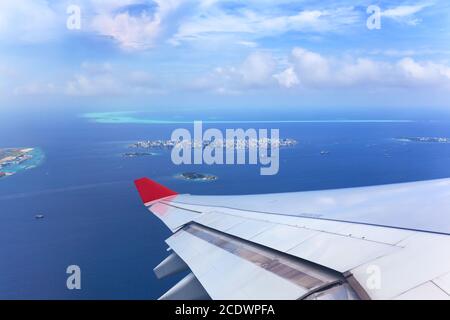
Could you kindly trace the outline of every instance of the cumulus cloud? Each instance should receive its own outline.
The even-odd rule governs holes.
[[[301,48],[296,48],[292,50],[291,59],[292,66],[299,80],[299,84],[304,87],[314,87],[318,88],[329,87],[359,87],[363,86],[382,87],[439,87],[450,88],[450,68],[447,64],[428,61],[417,61],[412,58],[404,58],[392,62],[382,61],[359,57],[355,58],[348,57],[342,58],[327,57],[311,51]]]
[[[264,51],[256,51],[250,54],[239,63],[233,65],[216,67],[211,71],[188,82],[187,89],[206,91],[229,95],[241,94],[249,91],[282,89],[300,92],[306,89],[324,90],[335,89],[343,90],[378,89],[390,90],[400,88],[419,90],[438,89],[450,90],[450,66],[446,62],[419,60],[409,57],[387,61],[355,56],[328,56],[303,48],[295,47],[288,57],[274,57],[271,53]],[[17,95],[60,94],[76,96],[142,95],[164,93],[163,79],[156,79],[146,71],[125,69],[106,63],[92,63],[84,62],[76,73],[66,80],[47,82],[33,82],[18,86],[12,91]],[[179,82],[174,89],[180,89],[183,85]]]
[[[123,5],[123,1],[119,6],[120,1],[101,7],[100,11],[92,20],[90,26],[93,31],[101,35],[113,38],[122,48],[129,50],[143,50],[153,47],[159,38],[161,37],[165,30],[169,28],[169,17],[176,12],[182,3],[182,0],[154,0],[152,4],[135,3],[134,1],[128,1],[127,5]]]
[[[294,64],[294,68],[299,75],[302,83],[308,85],[312,85],[324,83],[328,82],[331,76],[330,63],[329,59],[324,58],[320,54],[301,48],[294,48],[292,51],[292,59]]]
[[[444,85],[448,86],[450,83],[450,67],[447,65],[428,61],[422,62],[418,62],[410,58],[403,58],[395,65],[400,72],[400,74],[405,81],[406,82],[412,85],[420,85],[439,86]]]
[[[93,30],[101,35],[113,38],[122,48],[129,49],[144,49],[152,46],[157,36],[159,35],[161,21],[159,16],[151,16],[146,13],[145,12],[138,16],[132,16],[127,12],[115,14],[110,13],[97,15],[93,20],[91,26]]]
[[[439,88],[450,89],[450,68],[448,64],[429,61],[417,61],[409,57],[400,59],[396,61],[383,61],[362,57],[339,57],[327,56],[302,48],[297,47],[293,49],[288,60],[287,67],[280,63],[268,53],[253,53],[246,58],[243,63],[237,66],[216,68],[213,72],[199,79],[195,83],[194,88],[211,90],[222,94],[227,93],[235,94],[248,89],[274,88],[278,87],[292,90],[313,89],[325,89],[336,88],[340,89],[361,88],[415,88],[419,90],[426,88]]]
[[[299,80],[293,68],[291,67],[290,67],[279,73],[274,75],[274,77],[278,82],[281,87],[290,88],[295,86],[299,84]]]
[[[273,77],[277,64],[275,59],[271,54],[263,52],[254,52],[246,57],[242,63],[236,66],[222,67],[217,67],[210,73],[195,80],[189,87],[196,89],[207,89],[222,94],[237,94],[246,89],[255,89],[267,87],[274,83],[274,79]]]
[[[244,61],[240,67],[238,73],[240,74],[243,84],[247,86],[264,86],[270,80],[273,73],[276,67],[276,63],[272,55],[265,53],[257,52],[248,56]]]
[[[138,50],[151,48],[167,28],[171,28],[170,24],[174,22],[170,20],[171,16],[184,1],[180,0],[155,0],[151,1],[141,0],[79,0],[75,1],[65,0],[57,2],[45,0],[16,0],[14,1],[0,1],[0,39],[16,42],[46,42],[62,36],[68,32],[66,28],[66,21],[68,17],[66,10],[69,5],[79,5],[81,9],[82,29],[79,31],[88,34],[101,35],[113,39],[122,48],[129,50]]]

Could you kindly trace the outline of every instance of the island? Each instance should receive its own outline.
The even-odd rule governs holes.
[[[171,149],[179,145],[187,146],[191,148],[204,148],[208,146],[212,148],[226,148],[244,149],[246,150],[250,148],[260,147],[264,147],[266,148],[271,146],[276,147],[294,147],[298,142],[294,139],[289,138],[279,139],[262,138],[260,139],[239,139],[229,140],[225,139],[219,140],[205,140],[201,141],[193,140],[182,141],[168,140],[145,140],[139,141],[130,145],[129,148],[148,149]]]
[[[214,181],[218,179],[218,177],[213,175],[200,173],[194,172],[186,172],[181,174],[180,173],[177,177],[185,180],[196,181]]]
[[[43,160],[44,156],[43,152],[38,148],[0,148],[0,178],[8,177],[15,174],[20,171],[33,168],[40,164]]]
[[[177,142],[176,141],[168,140],[143,140],[132,144],[129,147],[131,148],[152,149],[169,149],[174,148]]]
[[[132,158],[137,157],[152,156],[157,155],[156,153],[144,152],[126,152],[128,153],[124,153],[125,158],[126,157],[130,157]]]
[[[400,137],[402,138],[397,138],[397,140],[402,141],[411,142],[438,143],[450,143],[450,138],[444,137]]]

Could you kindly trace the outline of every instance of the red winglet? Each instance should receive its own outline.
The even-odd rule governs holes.
[[[154,181],[147,178],[142,178],[134,181],[136,187],[144,204],[160,199],[176,195],[179,194],[162,185],[157,183]]]

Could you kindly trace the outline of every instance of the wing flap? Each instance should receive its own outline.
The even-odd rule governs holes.
[[[395,245],[373,241],[369,236],[362,238],[357,238],[350,234],[342,232],[338,234],[338,230],[344,230],[350,226],[346,223],[326,221],[326,228],[319,228],[323,225],[314,220],[298,218],[301,222],[299,226],[283,225],[280,220],[276,223],[272,222],[266,222],[255,219],[253,213],[243,213],[239,216],[222,213],[216,211],[205,215],[194,221],[207,227],[233,235],[233,233],[243,239],[307,260],[343,273],[358,266],[399,249]],[[252,232],[236,234],[233,230],[257,230],[261,227],[261,223],[266,223],[265,228],[253,235]],[[374,230],[371,234],[378,234]],[[381,228],[372,226],[371,228]]]
[[[192,271],[208,293],[214,299],[299,299],[320,288],[330,285],[342,285],[345,281],[342,275],[313,264],[296,259],[210,229],[197,224],[193,224],[183,228],[167,240],[168,245],[189,265]]]

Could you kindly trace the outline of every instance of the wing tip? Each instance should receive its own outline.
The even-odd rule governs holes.
[[[157,200],[177,195],[178,193],[150,179],[145,177],[134,180],[134,183],[143,203],[145,204],[153,202]]]

